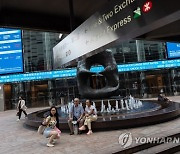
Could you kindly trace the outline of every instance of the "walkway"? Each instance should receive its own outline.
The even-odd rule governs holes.
[[[70,136],[67,132],[63,132],[61,137],[60,142],[57,142],[56,146],[50,148],[46,146],[47,140],[42,136],[37,134],[36,130],[28,128],[24,125],[24,114],[20,122],[16,122],[16,116],[15,118],[16,110],[8,110],[10,111],[0,112],[0,134],[1,138],[0,143],[0,154],[45,154],[49,153],[58,154],[80,154],[78,153],[87,154],[107,154],[118,151],[121,148],[118,142],[119,134],[126,132],[131,132],[133,136],[140,137],[149,136],[153,137],[157,136],[157,134],[161,135],[165,135],[178,132],[180,132],[180,118],[167,122],[150,126],[146,126],[142,127],[126,129],[121,130],[117,130],[102,132],[95,132],[90,137],[85,134],[77,135]],[[180,103],[180,96],[175,97],[170,97],[170,99]],[[32,112],[42,109],[40,108],[33,108],[28,109],[28,113]]]

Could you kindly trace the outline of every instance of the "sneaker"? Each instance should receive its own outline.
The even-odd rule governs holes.
[[[17,122],[21,120],[19,119],[16,120]]]
[[[86,130],[86,127],[84,126],[80,127],[79,130],[82,130],[80,131],[85,130]]]
[[[54,145],[50,143],[47,143],[47,146],[50,147],[54,147]]]
[[[73,131],[72,133],[71,131],[70,135],[74,135]]]
[[[87,135],[91,135],[92,133],[92,131],[90,129],[87,134]]]

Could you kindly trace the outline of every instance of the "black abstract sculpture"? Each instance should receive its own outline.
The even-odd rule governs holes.
[[[119,81],[117,65],[113,55],[112,52],[108,51],[104,51],[102,52],[97,54],[86,59],[84,59],[78,62],[77,71],[77,81],[80,95],[85,98],[94,98],[92,99],[106,98],[114,95],[117,91],[119,87]],[[95,89],[90,86],[90,80],[93,75],[96,75],[98,74],[96,73],[90,71],[91,66],[93,66],[94,65],[102,65],[104,68],[104,70],[98,73],[99,76],[100,75],[104,77],[105,84],[102,88],[98,89]]]

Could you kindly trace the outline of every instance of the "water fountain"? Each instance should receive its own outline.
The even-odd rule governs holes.
[[[93,106],[96,108],[95,102],[93,102]]]
[[[127,109],[124,107],[124,102],[125,101],[121,100],[121,106],[122,110],[123,110]]]
[[[117,109],[115,109],[118,113],[120,111],[119,107],[118,103],[119,104],[117,100],[116,101],[116,107],[115,108]]]
[[[180,115],[180,104],[173,102],[160,102],[153,100],[140,100],[135,98],[130,95],[124,98],[118,97],[120,85],[119,79],[118,68],[115,60],[111,51],[107,50],[87,58],[85,58],[78,62],[77,69],[77,82],[79,93],[82,98],[88,98],[92,100],[95,107],[96,107],[98,116],[98,120],[92,123],[93,130],[96,129],[112,129],[132,127],[151,124],[169,120],[176,117]],[[58,107],[60,126],[61,130],[70,130],[67,123],[70,106],[74,103],[71,102],[62,104],[63,105]],[[42,121],[43,115],[47,113],[47,110],[41,110],[28,115],[28,117],[26,120],[26,124],[31,126],[38,127]],[[97,74],[90,70],[92,66],[97,64],[102,65],[104,69]],[[90,79],[94,76],[101,76],[100,78],[96,78],[96,85],[92,87],[90,83]],[[85,108],[85,100],[81,100],[80,106],[81,105]]]
[[[111,104],[112,101],[114,101],[114,100],[111,99],[111,100],[101,100],[101,105],[100,110],[98,107],[98,115],[102,115],[107,114],[107,113],[113,115],[111,114],[121,113],[122,111],[127,112],[131,110],[132,111],[132,110],[136,110],[142,107],[143,107],[142,102],[140,100],[134,99],[131,95],[130,98],[115,100],[115,105],[113,107]],[[70,108],[73,104],[73,102],[68,102],[70,103],[61,105],[60,109],[59,110],[60,112],[58,113],[63,114],[61,113],[65,114],[69,114],[69,110]],[[96,104],[100,104],[99,103],[95,101],[97,100],[93,101],[93,105],[96,109]],[[84,106],[81,101],[80,106]],[[104,103],[105,101],[107,104],[106,106]],[[136,111],[133,111],[134,112]]]
[[[169,120],[178,117],[180,114],[180,104],[175,102],[161,102],[154,100],[140,100],[130,96],[124,98],[118,97],[120,85],[119,79],[118,68],[114,57],[110,50],[106,50],[102,52],[94,55],[87,58],[83,58],[82,60],[78,61],[77,70],[77,82],[79,93],[82,98],[88,98],[93,100],[93,105],[96,106],[98,117],[97,121],[92,123],[93,130],[98,129],[116,129],[123,128],[132,127],[151,124],[157,123]],[[58,107],[60,126],[60,130],[69,130],[68,123],[67,124],[69,109],[73,102],[69,102],[67,106],[64,102],[64,105]],[[43,114],[47,113],[47,109],[45,110],[39,111],[29,114],[26,120],[26,124],[31,126],[38,127],[43,119]],[[96,75],[100,75],[101,79],[95,78],[100,81],[95,83],[103,83],[99,88],[98,84],[92,87],[89,80]],[[97,74],[90,70],[92,66],[97,64],[102,65],[104,69]],[[85,107],[85,100],[81,100],[82,106]]]
[[[105,112],[105,106],[102,99],[101,104],[101,113]]]
[[[180,105],[179,103],[171,102],[161,102],[149,100],[143,101],[144,100],[135,99],[134,97],[130,96],[129,97],[123,98],[118,97],[114,99],[93,100],[93,106],[95,106],[96,107],[98,116],[98,120],[92,124],[93,129],[111,129],[124,128],[144,125],[162,122],[162,121],[166,121],[176,117],[180,115]],[[68,124],[67,123],[69,111],[70,108],[73,104],[73,102],[70,102],[59,107],[58,110],[60,117],[60,128],[63,130],[69,130]],[[43,111],[38,111],[30,114],[28,115],[28,119],[26,120],[26,124],[34,127],[38,127],[42,120],[44,115],[47,114],[47,110],[41,110]],[[84,108],[85,106],[85,101],[84,101],[80,103]]]

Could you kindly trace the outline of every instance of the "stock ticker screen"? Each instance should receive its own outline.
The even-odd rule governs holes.
[[[15,29],[4,28],[0,28],[0,75],[5,74],[21,72],[23,72],[23,62],[22,47],[21,30]]]
[[[39,72],[26,73],[18,74],[6,75],[0,76],[0,83],[18,82],[27,81],[41,80],[54,79],[71,77],[75,77],[77,75],[77,71],[76,68],[70,68],[72,69],[57,70],[55,71]],[[126,64],[118,65],[118,72],[121,73],[125,72],[144,71],[158,69],[164,69],[180,67],[180,59],[174,59],[172,60],[155,61],[149,62],[144,62],[138,63]],[[97,67],[93,67],[89,70],[92,72],[99,73],[103,71],[104,71],[104,67],[100,66],[95,66]]]
[[[168,42],[166,43],[167,47],[167,54],[169,59],[174,58],[180,58],[180,43]]]

